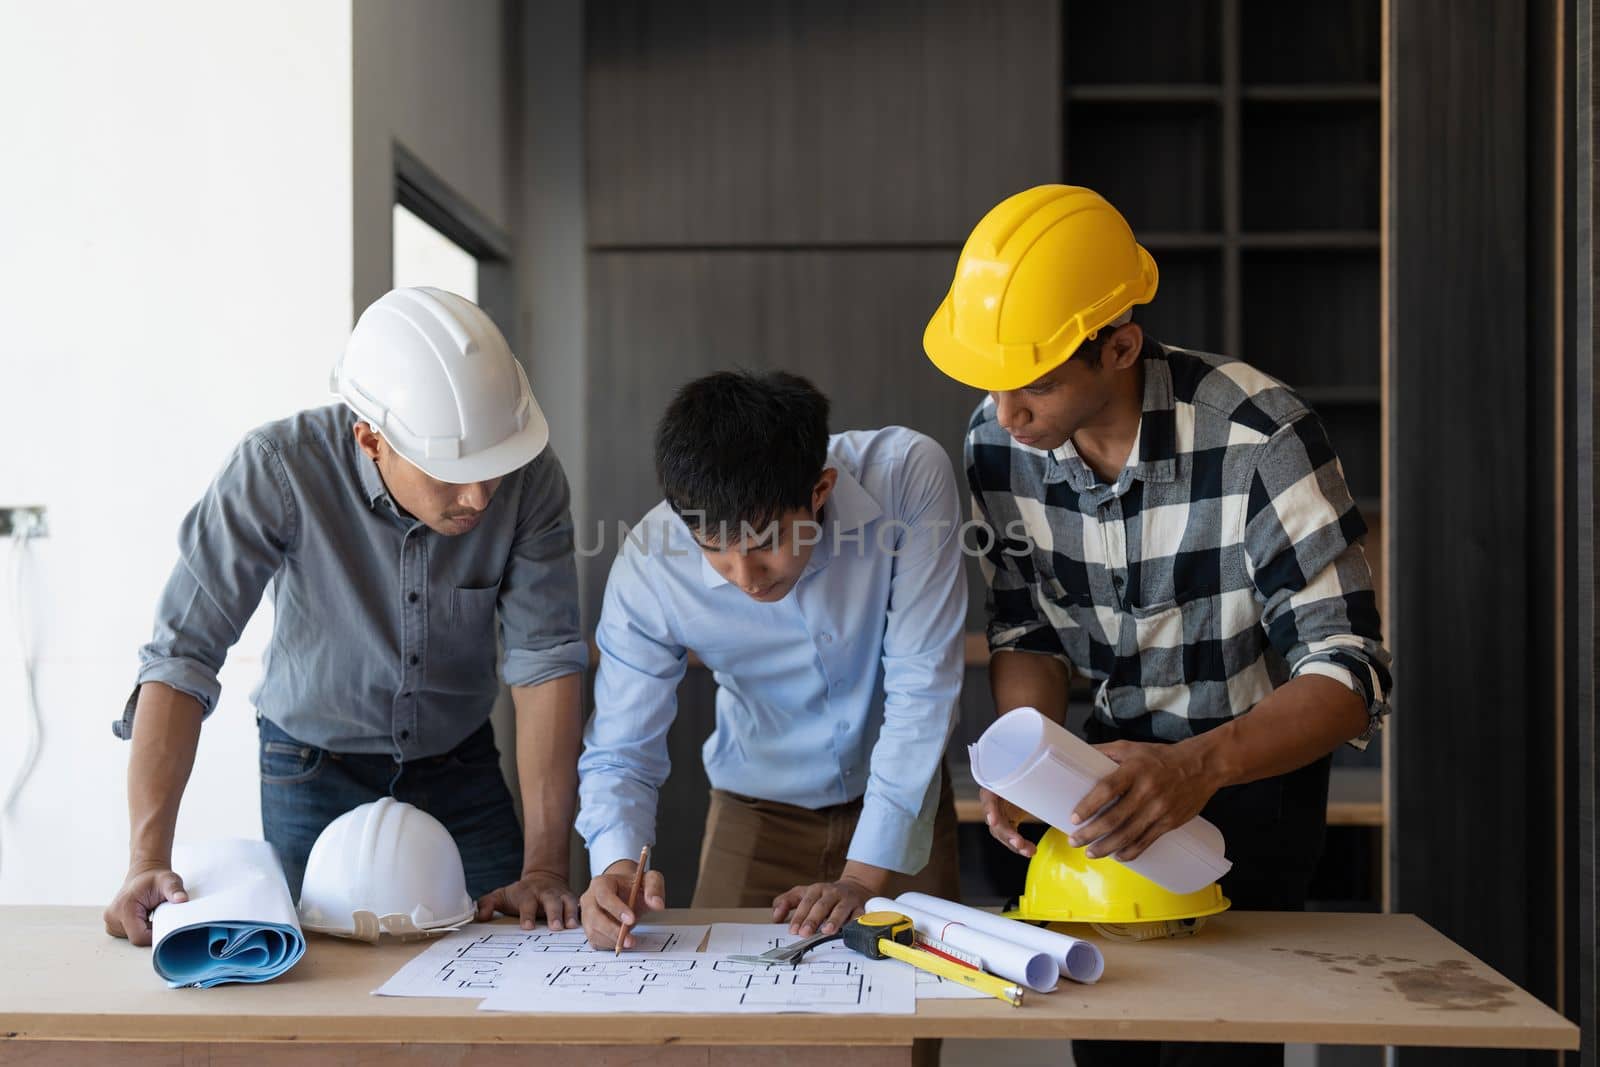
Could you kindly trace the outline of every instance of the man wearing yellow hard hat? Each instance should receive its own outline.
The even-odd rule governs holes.
[[[1143,332],[1133,310],[1157,297],[1158,267],[1113,206],[1090,189],[1051,184],[1017,193],[988,212],[965,243],[951,288],[923,335],[927,355],[945,375],[987,392],[971,419],[964,454],[986,578],[991,687],[998,710],[1030,706],[1063,720],[1073,669],[1098,683],[1087,735],[1119,764],[1076,808],[1070,837],[1092,857],[1135,858],[1164,833],[1202,813],[1223,831],[1233,867],[1221,886],[1237,908],[1298,911],[1323,843],[1330,753],[1344,742],[1364,747],[1386,715],[1390,672],[1362,537],[1366,530],[1320,419],[1291,389],[1243,362],[1161,344]],[[1078,1042],[1077,1063],[1278,1063],[1282,1047]],[[1035,850],[1017,831],[1022,813],[988,792],[982,797],[992,834],[1022,856]]]

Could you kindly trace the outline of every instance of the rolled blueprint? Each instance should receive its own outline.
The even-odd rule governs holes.
[[[229,982],[259,983],[278,977],[300,960],[306,945],[280,863],[266,841],[237,839],[198,845],[180,845],[173,850],[173,869],[183,878],[188,902],[162,904],[152,913],[153,967],[172,986],[206,987]]]
[[[1019,708],[1001,715],[969,749],[973,777],[979,785],[1069,835],[1072,830],[1071,813],[1098,781],[1117,767],[1112,759],[1031,708]],[[1221,831],[1198,815],[1183,825],[1162,835],[1136,859],[1123,864],[1173,893],[1195,893],[1218,881],[1230,868]]]
[[[1045,951],[1055,960],[1061,975],[1078,982],[1091,983],[1098,981],[1104,970],[1104,957],[1099,947],[1093,943],[922,893],[910,892],[901,895],[890,910],[913,908],[943,922],[959,923],[988,935]]]
[[[944,942],[956,949],[979,958],[985,970],[1039,992],[1050,992],[1058,985],[1059,971],[1056,961],[1049,953],[1015,942],[993,937],[969,926],[951,923],[906,904],[885,898],[874,898],[866,904],[866,912],[887,911],[902,914],[911,920],[917,932]]]

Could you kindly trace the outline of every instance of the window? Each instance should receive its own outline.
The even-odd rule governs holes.
[[[393,236],[392,283],[394,287],[429,286],[449,291],[475,303],[479,302],[479,260],[401,204],[393,206]]]

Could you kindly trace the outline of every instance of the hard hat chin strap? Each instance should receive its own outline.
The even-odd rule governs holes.
[[[1161,939],[1174,939],[1194,936],[1206,923],[1206,917],[1158,921],[1143,923],[1091,923],[1092,928],[1109,939],[1127,943]]]

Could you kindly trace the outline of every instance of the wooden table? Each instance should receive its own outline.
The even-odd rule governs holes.
[[[1406,915],[1229,913],[1189,940],[1105,945],[1107,976],[1093,987],[1068,983],[1015,1009],[997,1001],[922,1001],[915,1016],[510,1015],[476,1012],[474,1001],[377,998],[369,993],[420,949],[414,944],[365,945],[312,935],[305,959],[283,978],[266,985],[168,990],[151,969],[149,952],[105,936],[97,909],[80,907],[4,908],[0,918],[0,1064],[115,1062],[130,1067],[206,1063],[447,1063],[500,1064],[550,1063],[679,1065],[753,1063],[782,1067],[804,1064],[909,1065],[915,1039],[951,1037],[1170,1039],[1577,1049],[1579,1030],[1417,919]],[[676,910],[661,916],[667,922],[766,921],[762,911]]]

